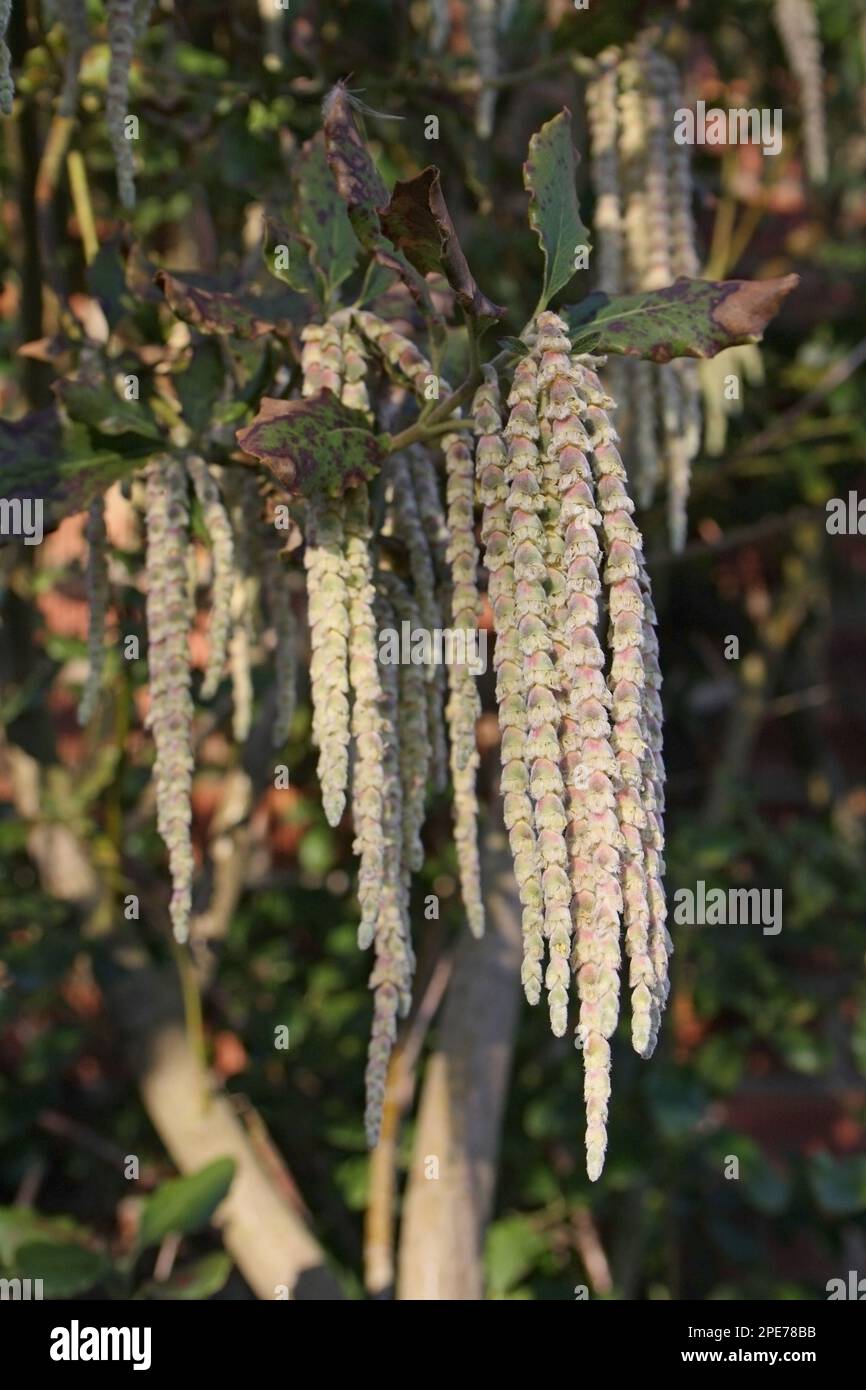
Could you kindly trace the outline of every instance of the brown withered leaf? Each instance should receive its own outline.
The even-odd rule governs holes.
[[[170,307],[176,316],[203,332],[253,339],[272,333],[287,337],[291,331],[291,323],[267,301],[225,290],[209,277],[198,275],[178,276],[160,268],[154,276],[155,282],[162,290]]]
[[[421,274],[442,272],[455,292],[458,303],[472,317],[489,324],[503,317],[505,310],[488,299],[480,289],[468,265],[442,191],[440,172],[435,166],[429,166],[414,178],[396,183],[388,205],[381,215],[381,227],[385,234]]]

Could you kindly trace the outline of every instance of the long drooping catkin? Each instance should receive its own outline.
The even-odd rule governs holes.
[[[245,475],[239,480],[233,476],[234,470],[229,470],[224,482],[233,534],[234,570],[230,608],[231,630],[228,646],[228,658],[232,686],[233,736],[238,743],[245,743],[250,731],[253,707],[252,660],[256,633],[257,606],[260,589],[258,573],[258,539],[261,523],[261,499],[255,477]]]
[[[311,641],[311,687],[313,702],[313,738],[319,750],[318,770],[325,814],[329,824],[336,826],[343,815],[348,780],[350,721],[348,661],[350,620],[348,606],[346,548],[343,504],[333,499],[315,498],[308,502],[306,543],[304,560],[307,573],[308,607]]]
[[[543,969],[543,895],[526,754],[527,730],[526,691],[517,624],[517,565],[521,571],[521,599],[527,610],[534,596],[543,603],[544,560],[530,542],[516,556],[512,547],[506,503],[509,496],[508,457],[502,430],[501,400],[496,372],[489,366],[484,369],[484,381],[474,397],[472,408],[476,431],[476,472],[479,498],[483,507],[481,535],[496,639],[493,662],[496,675],[496,698],[501,736],[501,789],[504,799],[504,815],[522,910],[523,952],[521,978],[528,1002],[535,1005],[540,997]]]
[[[88,675],[79,705],[78,718],[82,726],[88,722],[96,706],[99,694],[105,662],[105,629],[109,590],[107,559],[104,497],[100,496],[90,504],[85,532],[88,548],[86,575],[86,590],[89,609],[88,620]]]
[[[11,16],[12,0],[0,0],[0,114],[11,115],[14,96],[14,84],[11,74],[11,55],[6,39],[9,24]]]
[[[382,698],[381,706],[383,749],[380,767],[380,780],[383,814],[383,880],[374,938],[375,964],[368,983],[374,992],[373,1020],[367,1061],[365,1124],[368,1144],[373,1147],[378,1140],[389,1058],[396,1036],[397,1017],[408,1012],[414,963],[410,935],[408,908],[408,871],[403,861],[403,803],[399,761],[399,683],[398,666],[391,664],[380,666]],[[375,619],[380,629],[394,626],[397,616],[382,592],[377,595]]]
[[[788,62],[799,83],[801,96],[806,167],[810,180],[817,185],[826,182],[828,174],[828,157],[823,87],[824,77],[818,21],[813,0],[774,0],[774,19],[783,44]]]
[[[405,545],[422,627],[428,635],[432,647],[433,636],[443,628],[443,617],[438,600],[434,561],[430,539],[423,524],[407,459],[401,455],[393,455],[390,461],[389,472],[393,490],[393,509],[396,528]],[[434,787],[442,791],[447,783],[448,754],[443,719],[445,691],[445,676],[442,667],[434,664],[432,659],[423,669],[427,686],[427,713],[428,735],[431,741],[431,771]]]
[[[205,528],[210,538],[213,570],[209,657],[201,690],[202,699],[210,699],[215,694],[220,682],[225,664],[231,625],[232,596],[234,585],[234,548],[231,523],[215,477],[203,459],[193,456],[188,459],[187,465],[201,510]]]
[[[497,78],[499,67],[498,27],[498,0],[474,0],[468,11],[469,29],[477,63],[480,86],[476,105],[475,130],[479,139],[487,140],[492,136],[496,102],[496,90],[491,84]]]
[[[273,526],[264,526],[261,551],[263,588],[269,616],[275,637],[274,659],[276,694],[274,717],[271,740],[274,748],[281,748],[288,737],[295,711],[297,694],[297,626],[294,615],[288,571],[284,561],[280,539]]]
[[[381,670],[378,655],[371,548],[372,540],[369,497],[365,485],[349,490],[345,500],[346,582],[349,619],[349,673],[353,695],[351,723],[354,751],[351,795],[355,837],[353,847],[359,858],[358,895],[361,912],[358,939],[360,948],[366,949],[372,942],[380,907],[386,871],[382,771],[386,735],[383,727]]]
[[[107,26],[110,57],[106,101],[106,117],[109,136],[114,156],[120,202],[125,209],[133,210],[136,200],[133,143],[126,135],[131,69],[136,35],[135,16],[135,0],[107,0]]]
[[[462,636],[464,650],[453,652],[448,669],[449,696],[447,709],[454,804],[455,844],[462,896],[470,930],[478,937],[484,933],[484,918],[477,830],[478,809],[475,785],[479,758],[474,727],[482,709],[474,677],[468,662],[468,635],[476,630],[478,607],[477,573],[478,557],[474,528],[474,463],[472,453],[463,436],[447,435],[443,441],[446,465],[447,525],[450,536],[446,557],[450,565],[450,601],[452,630],[457,640]]]
[[[427,780],[430,757],[427,720],[427,685],[422,667],[410,661],[400,663],[398,685],[398,734],[403,816],[403,862],[408,869],[416,871],[422,867],[424,855],[420,834],[424,820]],[[411,631],[420,627],[421,617],[415,598],[395,573],[380,570],[376,580],[391,604],[398,624],[408,623]]]
[[[193,708],[190,692],[189,633],[186,563],[188,544],[187,473],[180,462],[167,456],[154,459],[147,467],[146,484],[147,547],[146,551],[149,690],[151,700],[146,724],[153,732],[156,754],[154,767],[158,828],[168,852],[172,887],[170,912],[174,933],[180,943],[188,938],[193,868],[191,837],[191,791],[193,758],[191,744]]]

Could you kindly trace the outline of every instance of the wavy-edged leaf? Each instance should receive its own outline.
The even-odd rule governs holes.
[[[236,1164],[232,1158],[224,1157],[215,1160],[194,1174],[168,1180],[146,1199],[142,1213],[138,1241],[141,1248],[159,1243],[169,1233],[184,1234],[197,1230],[206,1225],[228,1192],[235,1174]]]
[[[211,277],[197,274],[177,275],[160,268],[154,278],[175,315],[203,332],[252,339],[271,333],[287,337],[291,331],[291,322],[286,313],[286,305],[280,300],[261,299],[227,290]]]
[[[381,265],[399,275],[427,315],[438,321],[426,282],[402,252],[396,248],[382,230],[380,214],[388,204],[389,194],[367,148],[356,123],[349,94],[344,84],[340,81],[329,92],[323,104],[323,133],[327,159],[338,191],[345,204],[352,227],[360,244],[374,255]]]
[[[312,264],[323,283],[326,303],[330,302],[334,292],[351,274],[358,260],[360,245],[351,224],[346,205],[337,188],[328,160],[323,132],[319,132],[302,146],[296,164],[295,172],[298,195],[298,222],[300,233],[310,247]]]
[[[165,443],[165,437],[140,401],[121,399],[106,380],[94,381],[80,375],[63,378],[54,383],[53,390],[70,418],[101,434],[111,436],[131,434],[158,444]]]
[[[11,422],[0,422],[0,497],[41,500],[45,510],[43,524],[47,531],[66,516],[85,510],[94,498],[104,493],[110,485],[142,464],[141,448],[132,453],[109,450],[94,444],[86,425],[64,423],[54,406]]]
[[[442,192],[440,172],[435,166],[429,166],[414,178],[396,183],[388,206],[381,215],[381,225],[385,234],[420,273],[439,272],[444,274],[462,308],[482,325],[493,323],[504,316],[505,310],[488,299],[481,291],[469,267]]]
[[[263,397],[259,412],[249,425],[237,432],[238,443],[242,449],[264,463],[288,492],[302,495],[340,494],[348,487],[373,477],[381,466],[385,455],[381,440],[369,431],[364,413],[345,407],[330,390],[324,389],[315,396],[305,400],[285,400]]]
[[[736,280],[710,281],[681,277],[663,289],[611,297],[599,291],[588,296],[577,306],[562,308],[559,312],[569,325],[576,351],[586,350],[591,345],[593,352],[625,354],[664,363],[676,357],[710,358],[729,346],[759,342],[765,327],[800,280],[796,273],[783,277],[757,281]]]
[[[556,293],[570,281],[575,272],[575,251],[578,246],[590,244],[589,233],[581,221],[576,190],[576,153],[572,142],[571,113],[566,106],[546,123],[530,139],[527,159],[523,167],[524,186],[530,195],[529,224],[537,233],[544,257],[544,277],[540,308],[546,307]]]

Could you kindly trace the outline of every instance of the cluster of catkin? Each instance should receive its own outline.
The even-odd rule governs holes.
[[[307,502],[305,525],[314,740],[319,750],[319,775],[326,818],[335,826],[350,803],[359,865],[360,947],[373,947],[373,1018],[366,1076],[366,1131],[371,1146],[378,1138],[388,1065],[399,1019],[409,1008],[414,962],[409,919],[409,881],[424,859],[421,837],[428,785],[446,786],[450,760],[457,859],[464,902],[471,930],[480,935],[484,925],[477,845],[475,775],[478,763],[475,733],[479,704],[473,674],[466,664],[451,661],[446,671],[432,660],[394,660],[382,643],[386,634],[435,634],[476,625],[478,556],[474,530],[474,459],[465,439],[457,432],[443,439],[447,493],[442,501],[434,459],[421,446],[390,456],[379,481],[378,523],[374,526],[368,485],[358,484],[339,497],[317,497]],[[302,395],[312,397],[325,388],[372,419],[369,382],[376,371],[392,381],[391,393],[422,397],[436,373],[411,340],[371,312],[341,310],[323,324],[310,324],[302,331]]]
[[[215,696],[228,661],[235,695],[235,735],[246,738],[252,702],[250,666],[256,634],[256,596],[261,589],[274,635],[276,689],[271,741],[279,748],[287,738],[295,706],[297,641],[287,573],[280,554],[282,544],[276,531],[262,521],[262,499],[255,478],[223,479],[201,457],[160,455],[149,462],[145,475],[146,558],[149,701],[147,725],[153,734],[157,824],[168,853],[172,889],[170,911],[174,934],[181,943],[188,938],[193,876],[190,805],[193,765],[193,711],[189,642],[196,602],[195,554],[190,535],[190,501],[195,497],[211,547],[211,608],[208,661],[199,693],[204,700]],[[109,578],[104,503],[102,497],[91,504],[85,534],[88,544],[86,587],[89,603],[88,653],[89,669],[79,707],[79,720],[88,721],[97,707],[105,666],[105,629],[109,600]],[[245,588],[254,572],[261,577],[251,596]],[[238,587],[250,600],[238,605]]]
[[[644,34],[625,50],[608,49],[599,56],[597,73],[588,86],[587,99],[591,146],[591,172],[596,198],[596,288],[610,295],[663,288],[679,276],[696,277],[698,271],[688,147],[674,143],[674,112],[684,104],[675,65]],[[696,362],[682,358],[661,367],[648,361],[616,360],[608,365],[606,379],[620,408],[620,432],[628,444],[638,502],[649,506],[661,475],[666,480],[669,529],[673,548],[680,549],[685,542],[691,464],[699,449],[701,432],[700,389]]]
[[[626,475],[607,412],[614,405],[597,376],[598,359],[572,353],[566,324],[548,311],[536,321],[530,352],[518,362],[504,412],[496,376],[490,367],[473,403],[484,560],[496,634],[496,695],[500,725],[504,811],[523,914],[523,985],[531,1004],[546,986],[552,1031],[564,1034],[572,975],[579,1003],[576,1040],[584,1055],[587,1173],[595,1181],[603,1168],[610,1087],[610,1040],[618,1020],[622,945],[628,962],[633,1047],[645,1058],[653,1052],[668,991],[669,938],[663,889],[663,780],[660,683],[654,612]]]

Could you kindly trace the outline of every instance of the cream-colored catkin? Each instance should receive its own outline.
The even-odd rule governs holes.
[[[234,585],[234,547],[231,522],[215,476],[205,461],[199,457],[191,456],[187,461],[187,466],[201,510],[203,522],[211,544],[212,584],[212,601],[209,637],[210,651],[201,690],[201,698],[210,699],[215,695],[225,667],[231,624],[232,597]]]
[[[129,111],[130,76],[136,36],[135,0],[107,0],[107,22],[109,53],[109,68],[107,84],[106,115],[109,136],[114,156],[120,203],[126,210],[133,210],[136,201],[133,141],[126,138],[125,124]]]
[[[354,320],[368,342],[376,348],[388,373],[400,384],[407,384],[418,398],[426,399],[425,394],[431,386],[440,394],[447,394],[450,389],[448,382],[437,376],[431,363],[410,339],[373,313],[361,310],[355,311]]]
[[[401,662],[399,666],[398,735],[403,815],[403,862],[411,872],[421,869],[424,856],[421,832],[425,817],[425,804],[430,754],[427,723],[427,687],[422,668],[414,662]],[[421,622],[420,612],[414,597],[395,573],[380,570],[376,581],[390,602],[398,625],[407,622],[412,630],[417,630]]]
[[[443,628],[443,617],[438,600],[434,558],[429,537],[423,524],[408,462],[404,455],[394,454],[389,461],[388,469],[392,490],[393,513],[396,529],[405,545],[422,627],[429,637],[431,654],[433,638]],[[448,752],[443,716],[446,682],[443,668],[433,662],[432,660],[423,668],[427,687],[428,734],[431,741],[431,777],[436,790],[443,790],[447,784]]]
[[[764,381],[763,361],[759,347],[753,343],[727,348],[713,357],[699,362],[699,376],[703,407],[704,435],[703,448],[710,457],[717,457],[724,453],[729,418],[743,412],[743,384],[758,385]]]
[[[823,184],[827,180],[829,168],[824,97],[824,74],[818,21],[814,0],[774,0],[774,20],[783,44],[787,60],[799,84],[802,109],[803,139],[808,177],[814,184]]]
[[[271,738],[272,746],[278,750],[284,745],[289,735],[296,708],[297,696],[297,654],[298,636],[292,601],[289,573],[285,563],[281,539],[273,526],[265,525],[262,529],[262,583],[269,619],[274,631],[275,710]]]
[[[408,904],[408,871],[403,859],[403,804],[399,762],[399,675],[397,665],[381,665],[381,705],[383,748],[380,785],[383,813],[383,873],[381,897],[375,923],[374,949],[375,961],[369,984],[374,996],[373,1017],[365,1080],[366,1084],[365,1126],[368,1145],[373,1148],[378,1141],[390,1055],[396,1038],[397,1016],[405,1016],[410,1006],[414,958],[411,945]],[[380,629],[395,625],[396,615],[381,591],[376,599],[375,622]]]
[[[357,940],[362,950],[372,943],[380,908],[386,869],[385,856],[383,761],[385,754],[385,731],[383,723],[381,666],[378,659],[377,623],[371,549],[372,537],[369,494],[365,484],[347,491],[344,510],[346,581],[349,621],[349,674],[352,692],[351,729],[353,748],[351,795],[355,853],[359,858],[358,893],[361,914]]]
[[[90,43],[89,22],[85,0],[59,0],[59,11],[66,35],[66,59],[63,84],[58,105],[58,115],[70,117],[75,114],[78,97],[81,60]]]
[[[516,618],[516,563],[521,567],[522,596],[527,604],[532,593],[537,594],[546,571],[542,554],[528,542],[516,555],[509,533],[507,451],[503,435],[502,404],[496,370],[488,365],[483,369],[484,381],[475,394],[472,408],[476,437],[476,476],[478,496],[482,506],[481,538],[488,579],[488,594],[496,635],[493,662],[496,679],[496,699],[500,730],[501,788],[504,800],[503,811],[522,911],[523,956],[521,979],[528,1002],[534,1005],[540,1000],[543,975],[544,943],[544,903],[526,750],[528,726],[523,661]],[[531,577],[525,572],[535,567]]]
[[[158,830],[167,848],[172,887],[170,913],[175,938],[181,943],[188,939],[193,870],[191,835],[192,735],[193,706],[190,691],[189,626],[186,561],[189,544],[188,523],[187,473],[182,463],[165,455],[150,461],[146,475],[147,545],[146,549],[149,700],[147,727],[152,731],[155,745],[155,778]]]
[[[11,115],[15,91],[14,84],[11,74],[11,54],[6,39],[9,23],[11,18],[12,0],[0,0],[0,114]]]
[[[78,709],[79,724],[85,725],[92,716],[98,700],[105,664],[105,631],[109,593],[109,585],[104,497],[98,496],[90,505],[85,531],[88,548],[85,582],[88,605],[88,673]]]
[[[443,438],[446,471],[447,525],[450,536],[446,556],[450,569],[450,616],[455,645],[462,641],[463,649],[457,648],[448,667],[449,698],[446,712],[450,737],[450,749],[456,855],[463,902],[471,932],[478,937],[483,936],[485,922],[478,843],[478,811],[476,781],[479,758],[475,728],[481,712],[480,698],[469,660],[470,633],[477,633],[479,599],[477,585],[478,557],[474,521],[474,457],[465,437],[456,433]]]
[[[651,1056],[656,1046],[661,1016],[669,994],[669,961],[673,946],[666,924],[667,910],[662,880],[665,866],[663,856],[664,841],[665,773],[662,748],[663,712],[661,698],[662,677],[658,657],[658,642],[655,630],[656,616],[652,601],[649,576],[643,558],[639,555],[638,578],[643,604],[641,647],[645,681],[642,715],[642,730],[646,745],[642,765],[642,800],[647,814],[641,832],[649,909],[648,949],[652,968],[652,1002],[649,1033],[645,1046],[641,1047],[633,1032],[634,1047],[645,1057]]]
[[[348,657],[349,620],[343,499],[310,498],[307,507],[306,543],[304,561],[307,574],[308,608],[311,642],[311,689],[313,705],[312,729],[314,742],[319,749],[318,770],[325,816],[330,825],[337,826],[344,812],[348,782],[350,723]]]

